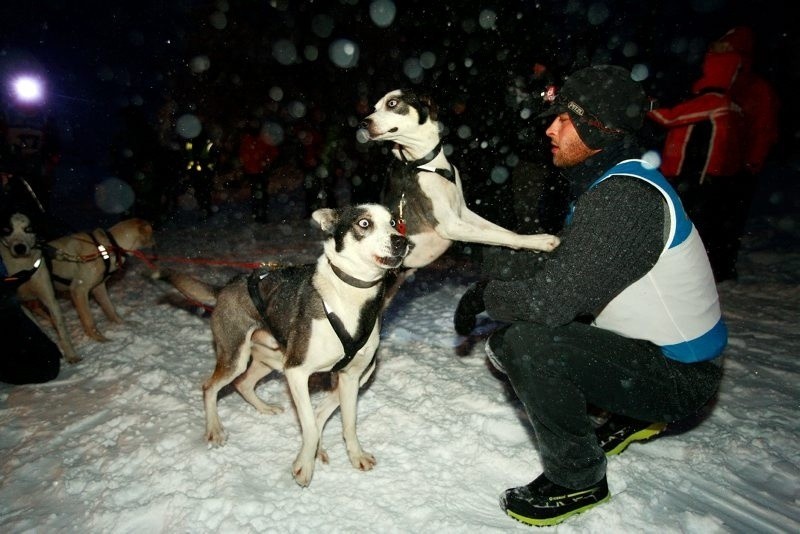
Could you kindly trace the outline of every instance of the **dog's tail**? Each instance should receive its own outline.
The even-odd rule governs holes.
[[[155,271],[151,274],[151,278],[164,281],[172,285],[185,296],[189,299],[212,307],[216,305],[217,296],[222,288],[214,286],[199,280],[189,275],[181,273],[168,269],[160,269]]]

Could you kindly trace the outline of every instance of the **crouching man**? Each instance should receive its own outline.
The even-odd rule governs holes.
[[[544,472],[530,484],[506,490],[499,501],[507,514],[521,522],[539,526],[552,525],[610,498],[606,476],[606,455],[620,453],[630,442],[649,438],[664,430],[665,424],[697,413],[716,392],[722,375],[721,355],[727,339],[714,280],[702,242],[691,221],[686,217],[678,196],[659,171],[643,161],[634,137],[643,120],[646,96],[627,70],[613,66],[596,66],[577,71],[568,78],[549,113],[556,116],[546,132],[551,141],[552,160],[572,185],[574,203],[558,249],[545,257],[538,255],[526,268],[518,253],[508,276],[480,283],[467,291],[456,313],[456,325],[473,324],[474,311],[485,308],[491,318],[511,324],[491,335],[486,351],[497,368],[506,373],[535,430]],[[614,414],[605,425],[595,429],[586,409],[591,405]]]

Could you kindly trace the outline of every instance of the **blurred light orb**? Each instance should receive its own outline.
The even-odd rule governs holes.
[[[403,72],[410,80],[415,81],[420,81],[422,77],[423,73],[423,69],[418,59],[416,58],[410,58],[405,60],[403,64]]]
[[[198,136],[202,130],[202,124],[200,120],[195,114],[188,113],[179,117],[176,122],[176,132],[185,139],[192,139]]]
[[[33,104],[41,102],[44,98],[44,85],[41,79],[33,75],[21,75],[12,81],[13,92],[16,99],[20,102],[26,104]]]
[[[498,165],[493,168],[490,174],[491,179],[494,183],[501,184],[505,183],[508,179],[510,174],[507,168],[503,166]]]
[[[312,30],[318,37],[325,38],[329,38],[335,26],[334,20],[329,16],[324,14],[320,14],[313,17],[311,25],[312,26]]]
[[[224,30],[227,26],[227,16],[221,11],[216,11],[209,16],[209,21],[212,27],[218,30]]]
[[[306,106],[301,102],[297,101],[293,101],[288,104],[287,109],[290,116],[296,119],[303,118],[306,114]]]
[[[268,139],[273,145],[280,145],[284,140],[285,135],[283,127],[279,124],[271,121],[268,121],[264,123],[261,131],[261,135]]]
[[[283,99],[284,93],[281,87],[274,86],[269,89],[268,93],[270,98],[275,102],[279,102]]]
[[[635,57],[638,53],[638,44],[631,42],[627,42],[623,45],[622,52],[625,57]]]
[[[298,60],[298,54],[294,43],[287,39],[280,39],[273,44],[272,51],[272,55],[277,61],[283,65],[290,65],[296,63]]]
[[[359,56],[359,47],[352,41],[348,39],[338,39],[330,44],[328,52],[329,53],[329,57],[334,64],[342,68],[349,68],[353,67],[357,64]]]
[[[435,66],[436,60],[436,55],[431,52],[424,52],[420,57],[419,61],[421,66],[425,69],[430,69]]]
[[[370,138],[369,134],[367,130],[363,128],[361,128],[356,131],[356,141],[362,144],[369,142]]]
[[[95,203],[98,208],[105,213],[114,214],[120,214],[130,209],[134,202],[135,198],[135,193],[129,184],[118,178],[112,177],[106,179],[95,186]]]
[[[589,23],[593,25],[599,25],[603,23],[608,19],[610,12],[608,8],[604,3],[600,2],[596,2],[589,6],[587,13],[587,18]]]
[[[385,28],[391,25],[396,15],[396,5],[390,0],[374,0],[370,5],[369,11],[371,19],[376,26],[383,28]]]
[[[653,150],[649,150],[642,156],[642,160],[645,162],[645,166],[653,169],[657,169],[661,164],[661,158],[658,152]]]
[[[316,61],[319,56],[319,50],[316,46],[310,45],[304,46],[304,56],[306,60],[311,61]]]
[[[190,67],[193,73],[198,74],[204,72],[210,68],[210,60],[208,56],[204,55],[200,55],[193,57],[190,63]]]
[[[639,82],[646,80],[649,76],[649,69],[646,65],[642,64],[637,64],[632,67],[631,72],[631,77],[634,81]]]
[[[493,10],[485,9],[480,12],[478,21],[480,26],[484,29],[488,30],[492,29],[496,29],[497,14]]]
[[[468,125],[463,125],[458,128],[456,132],[457,136],[461,139],[468,139],[472,134],[471,129]]]

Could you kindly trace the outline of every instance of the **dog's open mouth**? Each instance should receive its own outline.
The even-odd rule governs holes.
[[[395,268],[399,267],[402,263],[404,258],[401,256],[375,256],[376,263],[386,266],[389,268]]]

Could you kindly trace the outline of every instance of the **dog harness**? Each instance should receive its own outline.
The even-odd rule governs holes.
[[[93,232],[86,233],[92,241],[97,249],[99,257],[102,258],[104,265],[104,271],[103,280],[107,280],[115,266],[121,268],[124,264],[125,257],[122,249],[118,244],[111,233],[101,229],[97,229],[109,240],[109,247],[104,246],[95,236]],[[52,267],[52,259],[59,257],[60,250],[47,244],[43,249],[46,264],[50,272],[51,279],[64,285],[69,286],[72,280],[61,277],[55,274]],[[94,261],[98,257],[93,257],[87,260],[82,257],[75,259],[61,257],[69,261],[85,262]],[[111,255],[108,248],[110,247],[114,254],[115,264],[111,263]]]
[[[416,174],[417,169],[420,169],[438,174],[449,181],[455,183],[455,167],[448,161],[449,165],[449,169],[439,168],[428,165],[439,153],[443,149],[441,140],[434,148],[434,149],[420,159],[409,161],[406,157],[403,151],[403,147],[398,145],[398,151],[404,165],[402,171],[402,175],[403,191],[401,195],[398,207],[399,220],[397,222],[397,226],[398,230],[401,235],[406,235],[406,225],[403,216],[403,212],[406,201],[405,198],[405,187],[409,180],[413,179]]]
[[[344,351],[344,356],[332,368],[329,372],[338,372],[347,366],[353,359],[357,353],[366,343],[377,321],[382,307],[385,285],[382,284],[376,297],[366,303],[360,316],[355,338],[349,334],[340,318],[332,311],[319,293],[319,297],[322,302],[328,321],[342,344]],[[270,274],[271,269],[255,269],[249,276],[247,282],[248,292],[254,305],[268,328],[272,329],[267,318],[267,305],[262,296],[259,287],[260,282]],[[346,274],[329,261],[330,266],[337,277],[347,284],[359,288],[369,288],[383,282],[382,278],[373,282],[363,281]]]

